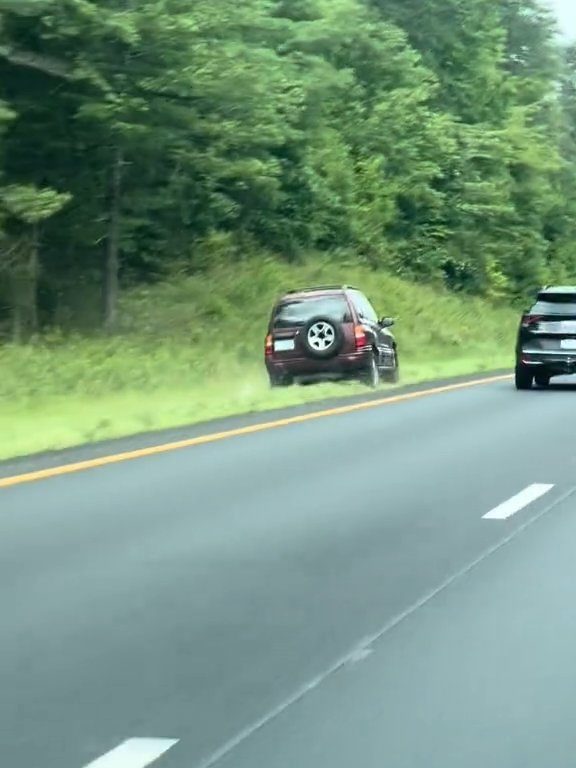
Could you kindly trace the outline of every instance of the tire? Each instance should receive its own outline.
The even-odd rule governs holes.
[[[395,349],[395,357],[394,366],[392,369],[388,369],[382,372],[381,377],[384,382],[394,384],[399,382],[400,375],[400,371],[398,355],[397,351]]]
[[[291,386],[293,382],[290,376],[286,376],[269,374],[270,386],[273,388],[281,388]]]
[[[344,340],[344,335],[341,326],[335,321],[325,316],[317,316],[308,321],[299,335],[301,343],[307,356],[317,359],[329,359],[335,357],[341,350]]]
[[[551,377],[548,373],[540,372],[535,375],[535,379],[536,383],[539,387],[543,387],[545,388],[549,386]]]
[[[515,385],[517,390],[530,390],[532,387],[534,379],[534,375],[532,371],[521,364],[516,366],[515,373]]]
[[[377,362],[377,358],[375,354],[372,354],[367,368],[362,372],[361,381],[368,386],[373,389],[377,388],[380,383],[380,373]]]

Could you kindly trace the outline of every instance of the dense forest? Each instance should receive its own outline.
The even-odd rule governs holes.
[[[119,293],[124,286],[160,279],[176,270],[192,274],[263,251],[294,263],[310,252],[330,252],[411,279],[441,283],[452,290],[512,301],[546,280],[573,280],[576,273],[576,52],[562,47],[551,15],[535,0],[37,0],[0,0],[0,322],[15,340],[26,340],[43,327],[91,322],[113,331],[117,321]]]

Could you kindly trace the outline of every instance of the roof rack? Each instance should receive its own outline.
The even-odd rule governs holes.
[[[540,290],[540,292],[549,292],[566,293],[572,293],[576,292],[576,286],[572,285],[573,286],[567,285],[545,285]]]
[[[323,285],[311,287],[303,289],[299,289],[287,291],[288,294],[305,293],[320,291],[331,290],[360,290],[350,285],[334,284],[328,285]]]

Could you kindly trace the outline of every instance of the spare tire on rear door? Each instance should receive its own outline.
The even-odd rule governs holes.
[[[309,320],[302,329],[300,335],[300,339],[306,353],[311,357],[318,359],[328,359],[336,356],[342,347],[344,339],[343,331],[339,323],[329,317],[323,316],[318,316]]]

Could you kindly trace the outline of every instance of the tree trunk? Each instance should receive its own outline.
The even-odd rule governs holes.
[[[14,267],[10,278],[13,310],[12,317],[12,335],[14,343],[24,343],[30,340],[38,331],[38,307],[37,302],[39,267],[39,248],[37,227],[35,227],[31,238],[25,240],[21,256]]]
[[[21,299],[21,279],[19,275],[13,274],[10,281],[11,285],[12,315],[12,339],[15,344],[23,344],[25,335],[24,329],[25,324],[23,303]]]
[[[104,327],[106,331],[112,332],[116,329],[118,314],[120,253],[120,230],[123,160],[123,151],[118,147],[115,151],[111,172],[110,191],[110,208],[104,274]]]

